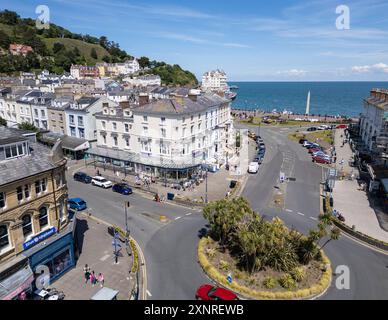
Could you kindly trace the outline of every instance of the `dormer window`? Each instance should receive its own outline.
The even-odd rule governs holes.
[[[106,107],[104,110],[104,114],[108,114],[108,109]]]

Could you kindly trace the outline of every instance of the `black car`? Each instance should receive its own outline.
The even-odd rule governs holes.
[[[319,130],[315,127],[310,127],[306,130],[309,131],[316,131]]]
[[[301,138],[299,141],[300,144],[302,144],[306,141],[309,141],[307,139]]]
[[[92,179],[90,176],[85,173],[81,172],[76,172],[73,177],[75,181],[77,181],[81,182],[86,183],[86,184],[91,183]]]

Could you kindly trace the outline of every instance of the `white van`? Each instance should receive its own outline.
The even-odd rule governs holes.
[[[259,168],[259,164],[256,162],[251,162],[248,167],[248,173],[257,173]]]

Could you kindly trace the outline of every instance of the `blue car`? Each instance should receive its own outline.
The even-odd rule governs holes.
[[[70,209],[80,211],[85,210],[87,208],[87,204],[86,203],[83,199],[79,198],[72,198],[68,200],[68,202]]]
[[[128,195],[133,193],[132,189],[128,184],[122,183],[117,183],[119,184],[115,184],[112,188],[113,191],[124,195]]]

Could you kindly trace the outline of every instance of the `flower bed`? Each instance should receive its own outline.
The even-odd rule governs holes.
[[[200,265],[211,279],[243,296],[255,299],[305,299],[314,297],[324,292],[330,284],[332,271],[329,260],[321,250],[321,261],[314,261],[305,266],[300,266],[305,273],[295,272],[291,274],[287,274],[268,269],[257,272],[254,276],[250,276],[243,271],[239,270],[236,262],[226,249],[224,253],[220,251],[217,243],[210,238],[202,238],[199,243],[198,248],[198,257]],[[227,277],[230,272],[233,277],[233,282],[229,284]]]

